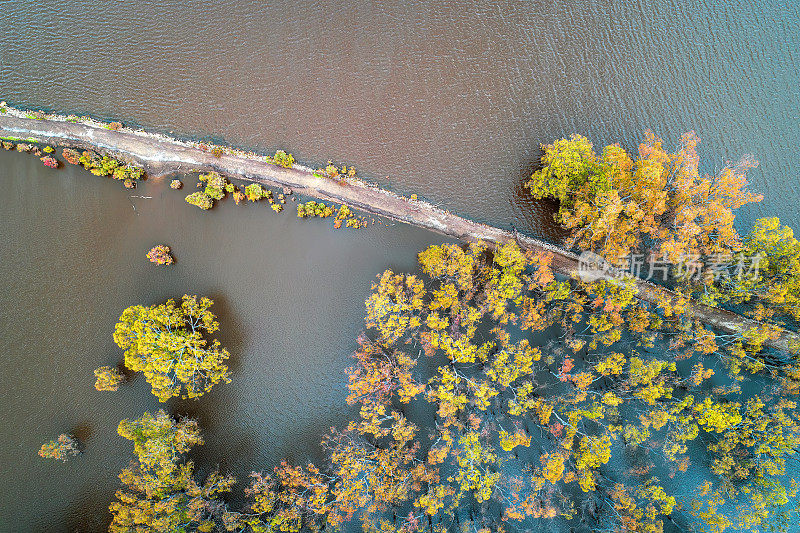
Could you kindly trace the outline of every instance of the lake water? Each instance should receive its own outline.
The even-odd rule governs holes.
[[[710,172],[748,152],[762,163],[749,177],[766,201],[742,210],[739,226],[744,231],[757,216],[775,216],[800,229],[800,74],[800,9],[796,3],[773,1],[640,1],[362,2],[264,2],[233,0],[187,6],[185,2],[0,1],[0,97],[11,104],[115,120],[181,136],[210,139],[270,152],[282,147],[306,164],[323,164],[328,158],[358,166],[361,175],[399,192],[417,194],[462,215],[544,236],[552,234],[548,210],[531,202],[519,188],[540,155],[539,144],[577,131],[599,145],[618,141],[631,150],[649,127],[673,146],[682,132],[694,128],[701,138],[702,170]],[[94,392],[92,368],[117,362],[122,355],[110,339],[114,323],[126,305],[159,303],[187,292],[212,296],[221,322],[220,340],[230,347],[234,383],[219,387],[201,401],[171,406],[200,418],[207,442],[194,457],[241,474],[255,468],[270,469],[280,458],[313,459],[323,430],[346,419],[344,376],[372,278],[385,268],[412,269],[416,251],[441,238],[402,225],[359,232],[332,231],[328,223],[296,220],[291,210],[279,216],[262,205],[199,212],[162,183],[149,183],[132,193],[77,169],[50,171],[32,158],[0,151],[0,227],[2,231],[0,341],[5,369],[0,378],[0,531],[102,531],[108,519],[106,509],[132,448],[114,433],[119,420],[158,407],[142,379],[114,394]],[[65,465],[48,463],[35,456],[40,443],[68,430],[87,436],[87,453]],[[145,250],[163,241],[173,247],[178,264],[162,270],[146,262]]]

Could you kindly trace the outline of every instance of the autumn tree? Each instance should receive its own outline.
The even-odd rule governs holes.
[[[748,203],[760,201],[762,197],[747,190],[746,172],[758,164],[747,157],[712,176],[700,175],[696,147],[700,140],[693,132],[683,134],[677,152],[668,152],[659,138],[648,131],[635,159],[618,145],[608,145],[598,156],[587,138],[577,135],[543,146],[542,168],[534,173],[526,185],[535,198],[552,198],[560,201],[556,220],[572,232],[567,245],[597,252],[615,264],[633,252],[642,251],[665,257],[674,263],[686,257],[697,257],[707,263],[721,254],[731,254],[740,248],[740,239],[734,227],[734,210]]]
[[[60,460],[66,462],[72,456],[80,455],[79,443],[75,437],[66,434],[62,434],[56,439],[43,444],[38,453],[40,457],[50,459]]]
[[[310,464],[305,468],[291,466],[285,462],[275,469],[275,476],[252,472],[252,483],[246,490],[249,502],[245,508],[238,512],[227,512],[222,519],[228,531],[251,531],[255,532],[270,531],[296,532],[305,531],[320,531],[325,528],[331,508],[330,501],[330,477],[324,474],[315,466]]]
[[[730,274],[719,278],[715,288],[720,288],[718,298],[740,304],[746,302],[755,304],[755,310],[760,320],[778,313],[800,321],[800,242],[794,237],[793,230],[786,226],[782,226],[778,218],[766,218],[757,220],[751,232],[745,237],[742,250],[730,260]]]
[[[194,398],[202,395],[219,382],[230,382],[228,367],[224,364],[230,355],[217,340],[210,341],[205,338],[218,330],[217,318],[209,309],[214,302],[208,298],[185,295],[178,306],[172,299],[162,305],[144,306],[138,305],[126,308],[115,328],[114,340],[120,348],[125,349],[125,364],[130,370],[143,372],[155,395],[163,402],[173,397]]]
[[[212,471],[202,483],[195,480],[193,463],[189,461],[182,462],[182,457],[192,446],[203,443],[196,422],[188,419],[174,420],[162,410],[154,415],[147,413],[137,420],[123,420],[119,426],[118,433],[135,444],[136,460],[119,475],[124,487],[116,493],[116,500],[110,506],[113,519],[109,529],[110,533],[137,532],[209,532],[221,528],[226,508],[220,497],[229,491],[235,479]]]
[[[96,378],[95,387],[97,391],[116,391],[125,380],[124,376],[115,368],[104,366],[94,370],[94,374]]]
[[[556,279],[547,254],[525,254],[512,243],[492,249],[483,244],[432,246],[419,255],[422,276],[384,272],[366,302],[368,331],[360,337],[350,378],[350,402],[360,406],[360,418],[329,438],[333,495],[331,515],[339,520],[358,515],[368,530],[449,530],[461,519],[499,529],[498,518],[522,528],[533,520],[589,521],[607,529],[657,532],[681,510],[681,520],[700,526],[730,523],[731,527],[757,529],[793,512],[794,481],[786,476],[786,460],[795,454],[800,427],[792,396],[797,393],[800,374],[795,365],[774,366],[762,345],[769,331],[717,336],[694,319],[685,301],[666,301],[654,306],[636,299],[632,282],[604,280],[587,283]],[[693,468],[709,480],[709,491],[687,495],[673,477],[691,467],[690,455],[703,452],[713,459],[707,470],[701,463]],[[435,422],[427,435],[403,414],[404,406],[423,399],[435,412]],[[744,395],[742,381],[756,387]],[[718,503],[735,501],[733,509]],[[531,338],[545,338],[534,346]]]

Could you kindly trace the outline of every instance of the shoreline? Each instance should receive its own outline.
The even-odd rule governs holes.
[[[346,205],[367,213],[386,217],[463,241],[487,241],[498,245],[515,241],[525,250],[551,253],[553,272],[577,279],[579,260],[577,255],[544,241],[463,218],[424,201],[407,198],[358,179],[337,180],[316,176],[313,169],[297,164],[290,169],[266,163],[265,156],[226,147],[223,154],[218,157],[200,148],[200,143],[183,141],[163,135],[123,127],[117,130],[107,129],[107,124],[89,119],[82,121],[61,115],[47,115],[44,119],[26,118],[34,113],[5,106],[6,114],[0,114],[0,137],[36,138],[41,143],[91,150],[142,166],[150,177],[164,177],[177,173],[216,171],[225,176],[279,188],[290,188],[296,193],[317,199]],[[739,334],[760,325],[760,323],[732,312],[693,302],[694,316],[703,322],[727,333]],[[637,298],[650,303],[677,296],[671,291],[639,278],[636,282]],[[764,343],[787,353],[790,349],[790,341],[800,342],[800,335],[784,329],[776,340],[769,340]]]

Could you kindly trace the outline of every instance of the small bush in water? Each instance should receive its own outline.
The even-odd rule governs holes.
[[[170,253],[170,247],[163,245],[157,245],[150,249],[147,256],[150,262],[162,265],[169,265],[174,263],[174,260]]]
[[[189,195],[185,198],[186,202],[187,202],[200,208],[200,209],[207,210],[213,208],[213,199],[204,192],[199,191]]]
[[[80,453],[77,440],[73,437],[62,433],[56,440],[52,440],[47,443],[43,444],[38,453],[40,457],[45,458],[59,460],[66,462],[70,456],[74,456]]]
[[[50,168],[58,168],[59,164],[58,160],[51,156],[45,156],[40,158],[40,159],[44,165]]]
[[[198,179],[202,182],[206,182],[205,194],[211,198],[218,200],[224,198],[228,185],[230,185],[226,178],[213,171],[206,174],[201,174]]]
[[[259,200],[268,196],[271,196],[261,185],[257,183],[253,183],[245,187],[245,195],[249,201],[255,202]]]
[[[123,375],[119,373],[116,369],[108,366],[104,366],[93,370],[96,377],[95,389],[99,391],[117,391],[125,379]]]

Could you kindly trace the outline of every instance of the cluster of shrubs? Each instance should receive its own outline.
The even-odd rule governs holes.
[[[295,162],[295,160],[291,153],[289,154],[282,150],[277,150],[273,157],[267,156],[266,159],[267,163],[279,166],[285,168],[292,168]]]
[[[44,165],[50,168],[59,168],[60,162],[52,155],[56,149],[50,146],[39,147],[35,139],[31,139],[32,142],[20,142],[16,144],[10,140],[12,138],[5,138],[1,143],[3,148],[7,150],[15,150],[21,153],[29,153],[40,158],[40,159]]]
[[[332,216],[335,212],[334,208],[321,202],[309,201],[304,204],[300,203],[297,207],[297,216],[301,218],[314,218],[312,217],[326,218]]]
[[[349,179],[355,178],[356,174],[356,169],[352,166],[348,167],[345,165],[338,167],[329,160],[325,168],[317,169],[314,173],[315,176],[323,178],[334,179],[344,182]]]
[[[347,205],[341,205],[337,210],[334,206],[327,205],[321,202],[309,201],[304,204],[300,203],[297,207],[297,216],[301,218],[311,218],[316,217],[323,218],[327,218],[335,214],[334,228],[338,229],[342,227],[343,221],[346,228],[351,228],[358,229],[366,226],[367,222],[365,218],[358,218]]]
[[[204,191],[206,195],[215,200],[222,200],[227,192],[233,192],[234,186],[224,177],[218,173],[213,171],[206,174],[201,174],[199,177],[199,181],[207,183]]]
[[[170,252],[170,247],[165,245],[156,245],[148,251],[147,256],[150,262],[162,265],[170,265],[174,263],[174,259]]]
[[[279,194],[276,200],[273,196],[273,192],[266,189],[258,183],[253,183],[247,186],[242,190],[218,173],[213,171],[206,174],[200,174],[198,187],[202,187],[205,182],[205,187],[203,191],[194,192],[186,197],[187,202],[204,210],[212,209],[215,200],[222,200],[229,192],[237,205],[246,199],[253,202],[266,198],[274,211],[281,212],[286,201],[283,194]]]
[[[144,169],[140,167],[126,163],[108,156],[102,156],[92,151],[87,151],[79,152],[73,149],[66,148],[61,152],[64,159],[71,164],[80,165],[94,174],[100,176],[107,176],[117,180],[123,181],[126,188],[132,188],[134,185],[134,180],[139,180],[144,179]]]
[[[201,182],[198,187],[202,186],[203,181],[206,185],[204,190],[189,194],[186,198],[187,202],[204,210],[212,209],[215,200],[222,200],[228,192],[235,193],[238,189],[224,177],[218,173],[213,171],[206,174],[202,174],[198,177]]]
[[[227,152],[223,147],[216,145],[212,145],[210,146],[205,143],[199,143],[198,147],[201,151],[205,152],[210,153],[215,157],[219,158]]]

